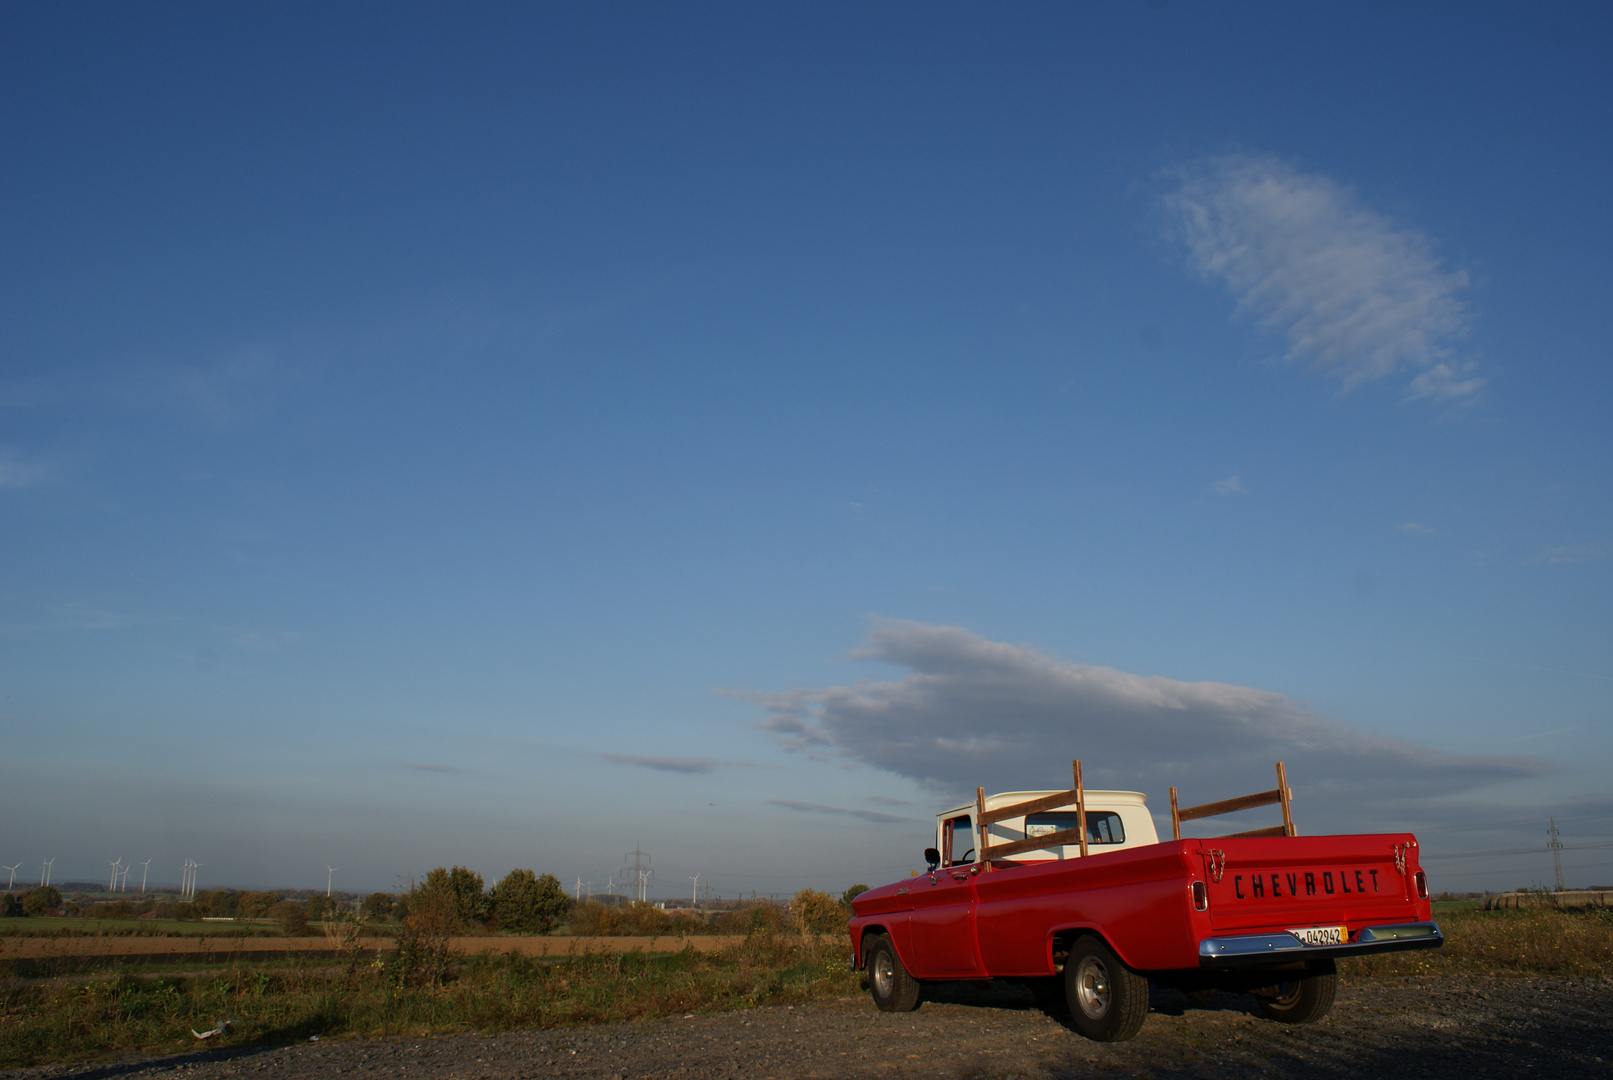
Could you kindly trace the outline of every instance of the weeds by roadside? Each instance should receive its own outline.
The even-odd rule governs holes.
[[[1438,912],[1435,917],[1445,936],[1445,943],[1437,949],[1351,958],[1340,963],[1339,970],[1345,976],[1366,977],[1452,973],[1543,974],[1570,976],[1613,976],[1613,912],[1605,910],[1561,911],[1546,908],[1496,911],[1454,910]]]
[[[801,1001],[856,992],[859,977],[846,963],[843,947],[793,935],[763,934],[737,940],[733,948],[713,953],[684,952],[654,957],[633,953],[547,959],[485,954],[444,968],[436,985],[426,977],[399,977],[399,966],[375,964],[343,972],[307,961],[267,972],[242,966],[192,977],[116,978],[75,985],[41,984],[0,991],[0,1067],[135,1052],[169,1053],[196,1045],[190,1029],[206,1029],[225,1016],[236,1021],[225,1045],[298,1040],[313,1035],[415,1036],[471,1030],[488,1032],[668,1016]]]

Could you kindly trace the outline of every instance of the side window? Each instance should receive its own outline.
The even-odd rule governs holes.
[[[1120,816],[1114,812],[1092,811],[1086,814],[1087,837],[1089,844],[1123,844],[1126,838]],[[1078,828],[1078,815],[1072,811],[1055,811],[1029,815],[1026,820],[1026,836],[1031,837],[1043,836],[1054,832]]]
[[[972,828],[972,821],[968,815],[947,820],[944,824],[943,838],[944,842],[943,859],[946,866],[973,860],[974,856],[975,839]]]

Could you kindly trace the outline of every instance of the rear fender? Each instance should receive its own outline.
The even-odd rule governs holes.
[[[1138,970],[1130,958],[1094,925],[1087,923],[1078,923],[1054,928],[1048,939],[1049,974],[1057,975],[1063,971],[1065,962],[1074,943],[1082,937],[1091,937],[1100,941],[1113,952],[1121,961],[1134,970]]]

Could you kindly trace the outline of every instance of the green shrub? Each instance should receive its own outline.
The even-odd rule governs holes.
[[[462,867],[448,869],[439,867],[429,872],[423,884],[414,891],[419,895],[433,894],[447,899],[460,929],[483,925],[490,913],[491,901],[485,892],[482,876]],[[413,911],[413,899],[409,907]]]
[[[849,915],[836,899],[825,893],[811,889],[803,889],[793,897],[789,911],[799,923],[804,931],[815,933],[827,933],[843,929]]]
[[[394,985],[400,987],[419,985],[441,986],[450,971],[449,939],[460,929],[460,921],[451,896],[437,890],[417,889],[409,897],[409,909],[396,940],[396,948],[386,963],[387,974]]]
[[[517,869],[512,871],[493,889],[492,900],[493,911],[500,929],[524,933],[548,934],[564,919],[569,905],[558,879],[549,873],[538,877],[530,870]]]
[[[271,892],[247,892],[239,895],[235,905],[236,918],[261,918],[268,917],[271,909],[283,900],[278,894]]]
[[[308,915],[304,904],[294,901],[282,900],[272,906],[267,913],[279,926],[286,936],[302,936],[308,933],[309,927]]]
[[[40,917],[54,914],[62,905],[63,901],[60,893],[55,887],[46,885],[33,888],[24,893],[21,899],[21,906],[24,913],[31,917]]]

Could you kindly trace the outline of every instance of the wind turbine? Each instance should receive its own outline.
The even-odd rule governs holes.
[[[0,867],[9,871],[10,877],[8,883],[7,892],[11,892],[14,886],[16,871],[22,864],[20,863],[7,866],[0,866]]]
[[[40,883],[42,887],[48,885],[51,872],[53,868],[54,857],[53,858],[42,861],[42,874]]]
[[[700,874],[696,874],[690,879],[693,883],[692,894],[692,905],[698,907],[698,881]]]
[[[111,868],[111,872],[108,889],[109,894],[115,890],[122,861],[121,856],[110,863]]]
[[[327,863],[327,900],[331,894],[331,883],[334,873],[337,868],[331,866]]]
[[[141,894],[144,895],[146,891],[147,876],[149,869],[149,863],[153,860],[149,858],[142,862],[143,870],[142,877]]]

